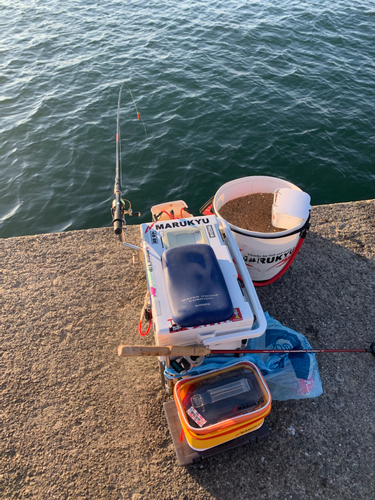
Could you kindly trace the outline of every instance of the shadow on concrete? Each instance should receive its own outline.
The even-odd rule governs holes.
[[[271,431],[268,440],[231,451],[189,467],[189,473],[198,485],[217,499],[286,498],[308,499],[316,497],[334,499],[371,498],[373,494],[375,453],[374,441],[375,433],[373,388],[375,381],[375,359],[371,354],[322,354],[317,355],[324,392],[318,399],[308,400],[274,402],[272,412],[266,420]],[[283,324],[305,335],[314,348],[367,348],[375,339],[375,311],[374,307],[375,273],[374,263],[314,233],[310,233],[297,258],[285,275],[272,285],[257,288],[263,309]]]

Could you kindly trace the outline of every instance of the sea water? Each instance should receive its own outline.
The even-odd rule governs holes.
[[[115,142],[118,93],[124,81],[120,117],[123,196],[131,202],[133,210],[142,212],[142,219],[128,218],[128,224],[150,221],[150,206],[169,200],[184,199],[194,212],[227,181],[248,175],[268,175],[283,178],[299,186],[311,195],[312,205],[375,198],[375,6],[373,1],[282,0],[278,2],[227,0],[134,1],[46,0],[2,0],[0,9],[0,237],[108,226],[112,223],[110,211],[115,173]]]

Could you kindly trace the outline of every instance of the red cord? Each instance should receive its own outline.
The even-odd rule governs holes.
[[[167,212],[168,211],[162,210],[162,213],[165,213],[171,220],[175,218],[171,216],[172,215]]]
[[[142,318],[140,319],[138,329],[140,335],[142,336],[146,336],[149,332],[151,328],[151,318],[150,316],[149,324],[146,332],[144,333],[142,333]]]

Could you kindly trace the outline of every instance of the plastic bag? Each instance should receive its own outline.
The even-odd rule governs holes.
[[[278,354],[245,354],[239,358],[232,355],[212,355],[206,358],[200,366],[191,368],[185,376],[192,376],[228,366],[241,360],[247,360],[253,362],[260,370],[270,390],[273,399],[280,401],[294,399],[315,398],[322,394],[323,390],[315,354],[301,353],[293,354],[282,353]],[[248,340],[247,349],[312,349],[305,336],[291,329],[283,326],[266,312],[267,328],[265,334],[260,338]],[[181,378],[181,375],[169,367],[164,374],[169,378]]]
[[[313,398],[317,397],[323,393],[322,383],[320,377],[318,365],[315,354],[301,353],[293,354],[281,353],[279,354],[262,355],[267,371],[268,372],[263,374],[274,399],[279,401],[293,399]],[[266,312],[267,326],[265,334],[265,349],[311,349],[311,346],[305,337],[291,329],[284,326],[279,322],[271,317]]]

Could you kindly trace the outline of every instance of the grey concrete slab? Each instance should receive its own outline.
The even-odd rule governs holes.
[[[0,355],[0,494],[1,498],[114,499],[315,499],[374,499],[375,443],[374,409],[375,358],[369,354],[317,354],[324,394],[315,400],[275,402],[267,421],[271,434],[267,440],[235,449],[185,468],[178,465],[162,404],[168,399],[160,389],[157,365],[154,359],[121,359],[117,357],[117,344],[153,344],[153,337],[140,338],[137,332],[138,318],[146,289],[143,266],[131,264],[131,253],[116,242],[109,228],[0,240]],[[305,335],[314,348],[365,348],[374,340],[375,244],[375,200],[313,207],[311,229],[295,261],[285,275],[272,285],[257,289],[263,308],[282,323]],[[129,227],[128,238],[131,243],[139,243],[139,227]]]

